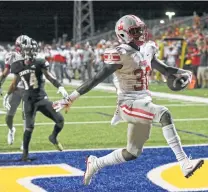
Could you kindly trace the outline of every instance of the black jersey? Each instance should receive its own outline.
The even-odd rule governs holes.
[[[23,83],[25,91],[23,99],[33,99],[38,100],[42,99],[47,96],[47,95],[44,89],[45,81],[43,78],[43,74],[42,69],[46,69],[49,67],[49,63],[46,60],[42,59],[35,59],[31,64],[27,65],[24,64],[24,60],[20,60],[12,64],[11,69],[11,73],[18,75]]]

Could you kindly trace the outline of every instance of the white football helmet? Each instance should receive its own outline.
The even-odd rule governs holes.
[[[120,43],[125,43],[127,44],[131,42],[135,43],[137,46],[141,46],[143,44],[147,41],[147,28],[145,24],[141,19],[134,15],[125,15],[118,20],[115,26],[115,32],[117,36]]]
[[[15,45],[17,53],[18,52],[22,55],[25,60],[30,60],[34,58],[37,54],[38,48],[38,44],[35,40],[31,38],[26,35],[23,35],[19,36],[16,40]]]
[[[18,37],[17,38],[15,42],[16,51],[19,52],[21,52],[22,47],[25,43],[25,42],[29,41],[30,37],[26,35],[21,35]]]

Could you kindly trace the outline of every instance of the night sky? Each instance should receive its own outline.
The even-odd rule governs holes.
[[[26,34],[40,41],[40,40],[51,41],[54,36],[54,17],[57,13],[58,18],[59,32],[60,37],[63,33],[67,33],[70,40],[72,38],[73,16],[73,1],[63,1],[59,2],[45,1],[33,1],[35,2],[23,1],[18,2],[16,1],[6,1],[2,2],[1,0],[0,5],[0,41],[13,41],[21,34]],[[197,11],[199,15],[208,10],[208,2],[198,2],[200,1],[186,2],[174,1],[170,2],[160,1],[162,2],[138,1],[94,1],[93,4],[94,10],[94,14],[95,26],[96,30],[104,28],[109,21],[115,21],[119,19],[120,15],[129,14],[134,14],[139,16],[144,19],[159,18],[163,18],[168,17],[163,14],[167,11],[175,11],[177,16],[189,16],[193,14],[193,11]]]

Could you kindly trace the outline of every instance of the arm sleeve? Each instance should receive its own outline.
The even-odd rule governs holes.
[[[154,56],[151,62],[152,69],[153,68],[155,69],[164,75],[167,76],[174,74],[177,74],[179,70],[178,68],[172,67],[167,66],[167,65],[160,60],[155,57],[157,56]]]
[[[43,73],[48,80],[57,88],[61,86],[62,86],[60,82],[59,84],[59,82],[49,71],[49,62],[44,60],[45,61],[41,63],[41,68]]]
[[[44,59],[40,59],[40,61],[39,61],[41,64],[41,68],[47,70],[49,69],[49,62],[48,61]]]
[[[83,84],[78,88],[77,87],[77,92],[81,95],[82,95],[88,92],[89,91],[104,80],[105,79],[116,71],[116,70],[121,68],[123,66],[120,64],[116,64],[108,65],[106,64],[101,70],[101,71],[96,74],[92,79],[90,79]]]

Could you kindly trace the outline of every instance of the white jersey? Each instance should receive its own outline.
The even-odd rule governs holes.
[[[86,49],[88,50],[83,50],[83,62],[89,62],[91,60],[93,53],[94,52],[90,49]]]
[[[11,69],[11,66],[14,62],[25,59],[18,53],[16,52],[10,52],[6,54],[5,59],[5,67],[9,69]],[[17,86],[19,88],[24,88],[23,83],[20,81]]]
[[[66,58],[66,60],[67,64],[71,64],[71,59],[72,61],[71,55],[71,51],[69,49],[65,49],[63,50],[61,55]]]
[[[79,54],[78,50],[72,49],[71,53],[72,55],[72,63],[76,63],[77,61],[77,63],[81,62],[80,54]]]
[[[1,50],[0,53],[0,61],[3,61],[4,63],[5,59],[5,55],[6,57],[7,51],[5,50]]]
[[[126,44],[122,44],[113,49],[114,48],[108,49],[106,49],[104,56],[104,62],[107,64],[119,64],[123,65],[123,67],[114,73],[117,80],[116,86],[117,90],[117,94],[124,97],[132,95],[132,96],[145,95],[150,95],[150,93],[148,89],[148,80],[151,69],[151,61],[153,57],[156,53],[157,51],[157,47],[154,42],[150,41],[140,47],[140,51],[138,51],[130,46]]]
[[[177,49],[173,48],[171,51],[168,47],[166,50],[165,48],[165,53],[164,54],[166,59],[167,57],[166,61],[167,65],[173,67],[175,67],[176,63],[176,61]]]
[[[104,50],[99,48],[100,49],[96,48],[98,49],[95,49],[95,63],[98,64],[103,61],[103,58]]]
[[[83,57],[84,51],[83,49],[78,49],[77,51],[79,55],[80,59],[80,63],[81,62],[83,61]]]

